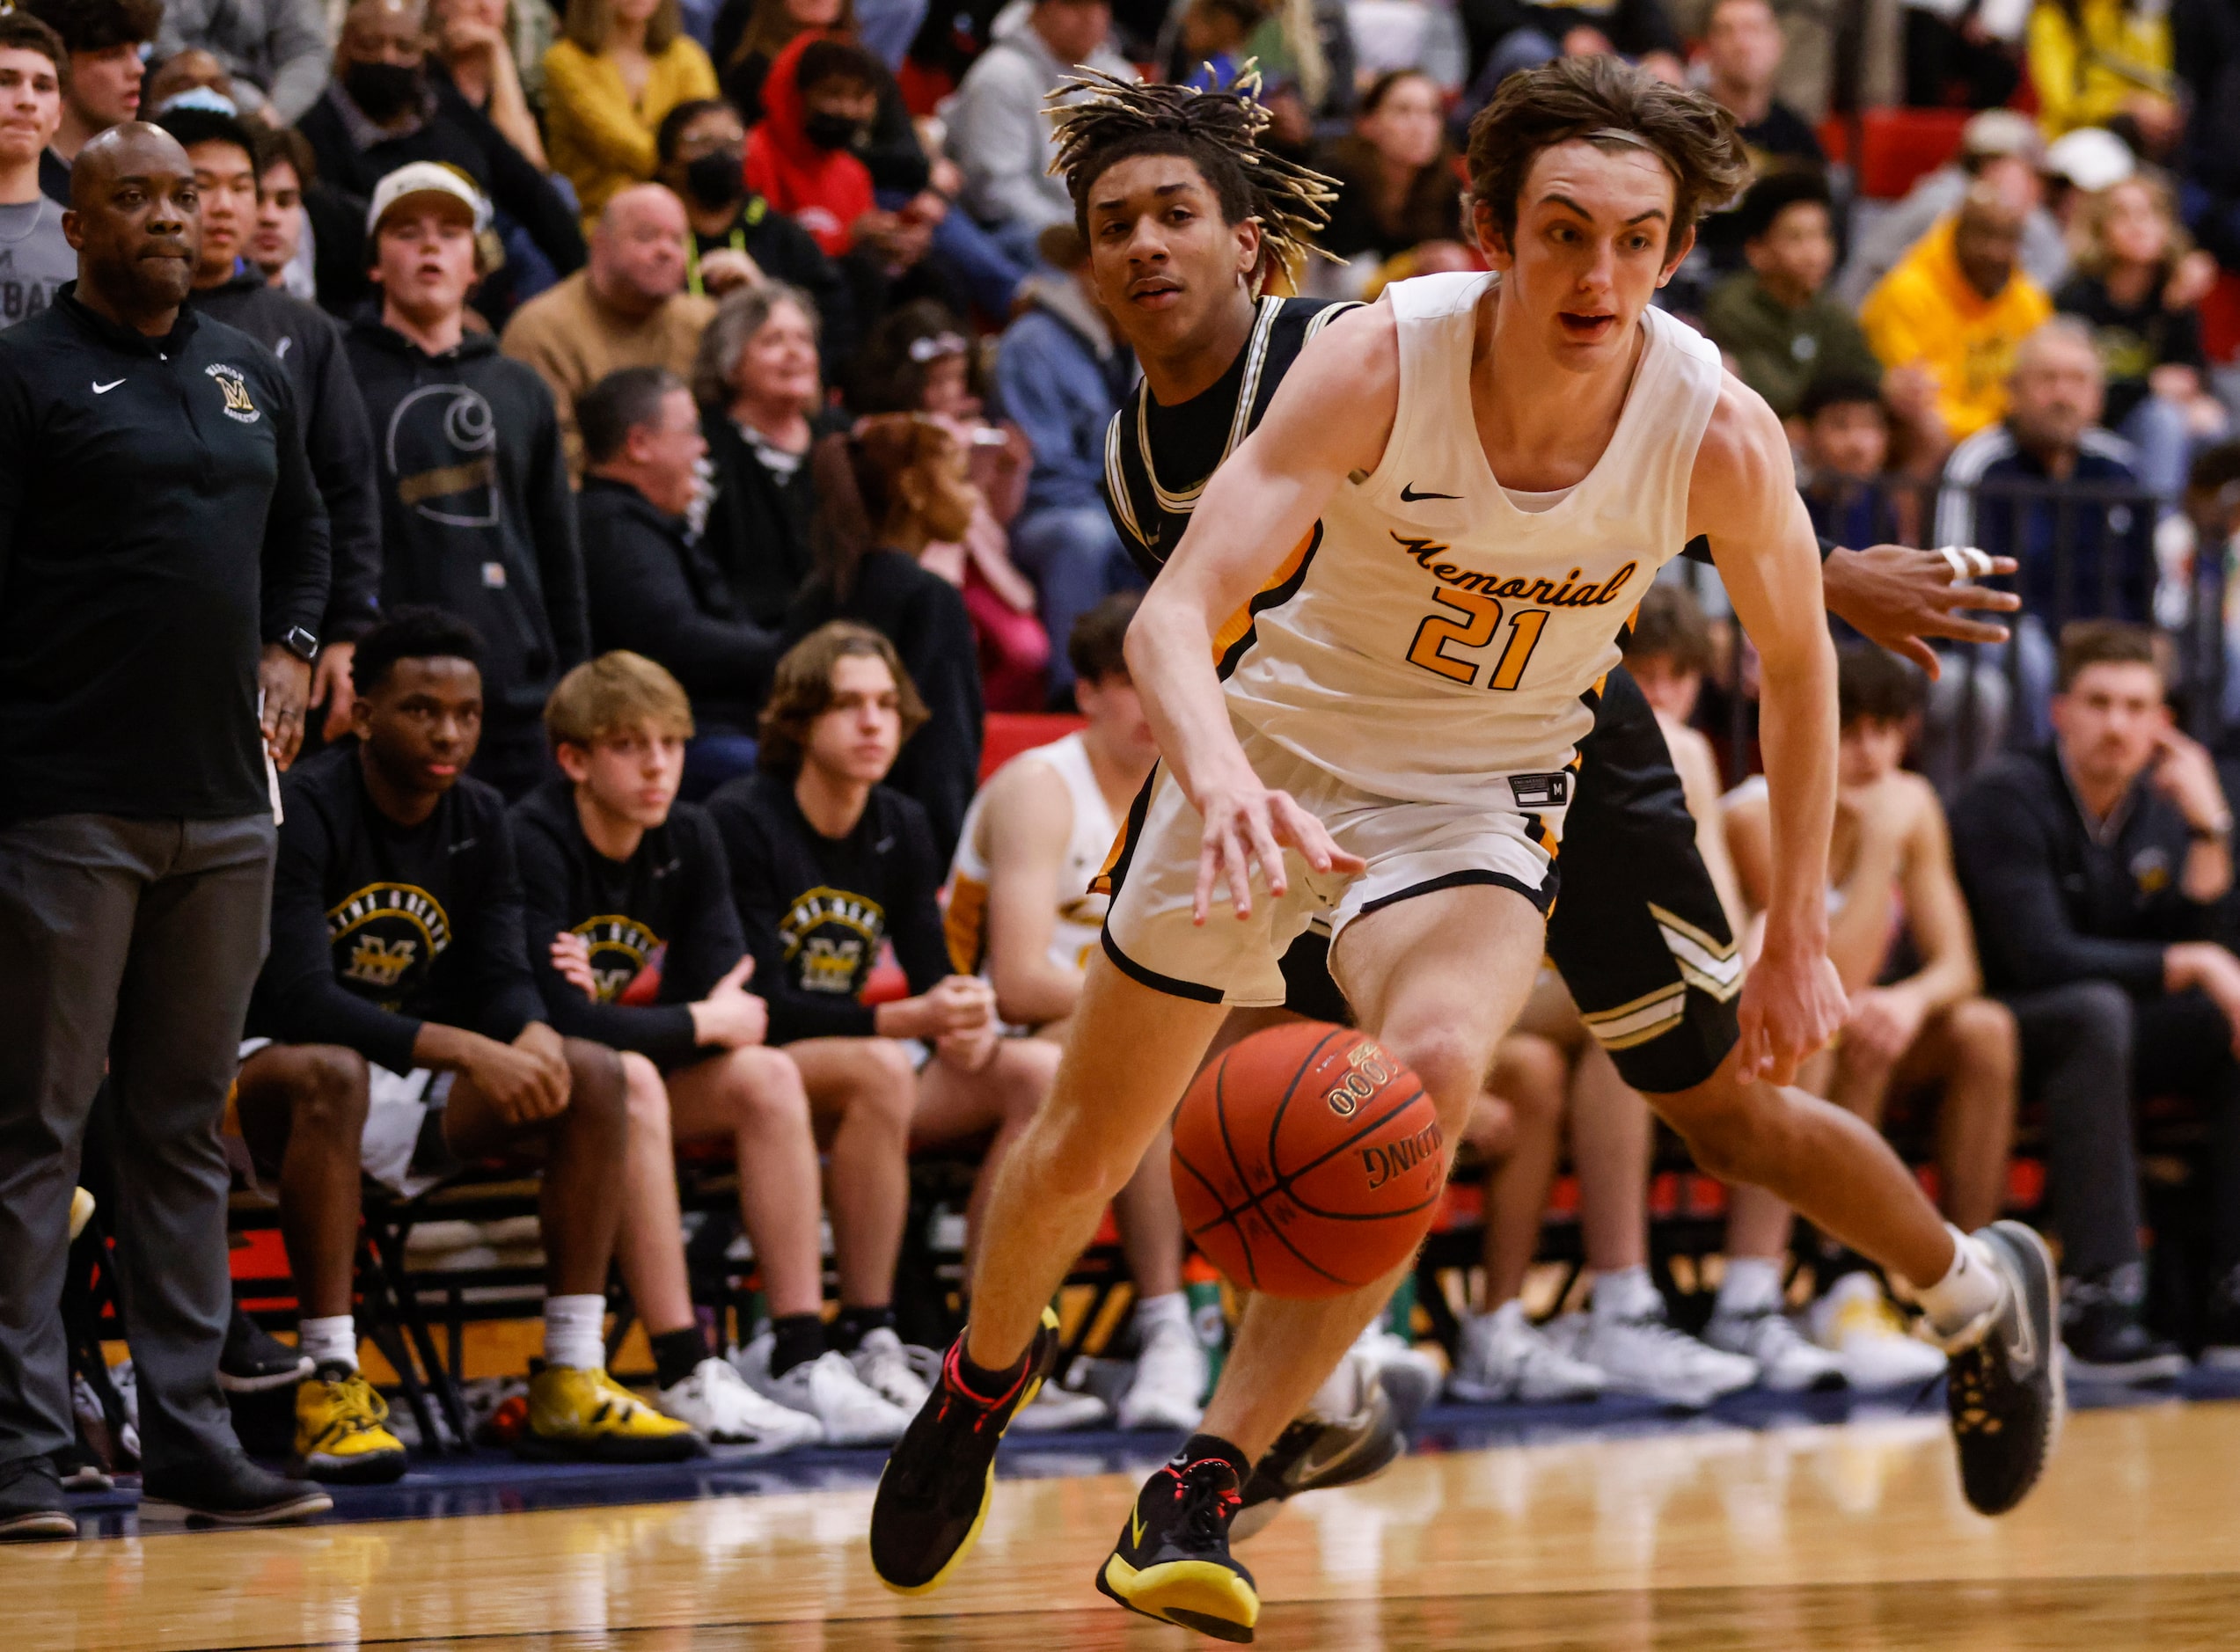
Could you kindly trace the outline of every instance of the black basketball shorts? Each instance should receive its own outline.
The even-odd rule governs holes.
[[[1684,1091],[1709,1078],[1739,1040],[1736,1006],[1743,976],[1741,956],[1696,844],[1695,823],[1653,712],[1622,666],[1606,678],[1595,727],[1581,745],[1581,762],[1556,866],[1561,887],[1548,922],[1546,947],[1592,1032],[1610,1054],[1628,1084],[1651,1095]],[[1314,1019],[1343,1022],[1352,1018],[1328,969],[1328,934],[1309,929],[1282,958],[1288,1009]]]

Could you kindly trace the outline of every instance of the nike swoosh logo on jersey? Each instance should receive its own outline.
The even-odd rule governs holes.
[[[124,378],[121,378],[106,384],[95,381],[92,385],[94,393],[98,395],[105,394],[126,382]]]
[[[477,846],[479,840],[472,837],[450,844],[447,849],[447,853],[454,855]]]
[[[1459,500],[1461,496],[1438,493],[1417,492],[1413,490],[1412,484],[1404,484],[1400,493],[1400,499],[1404,502],[1415,502],[1429,500]]]

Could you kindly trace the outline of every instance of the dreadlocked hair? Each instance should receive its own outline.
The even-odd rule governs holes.
[[[1064,179],[1075,206],[1076,227],[1087,241],[1089,192],[1100,177],[1124,160],[1146,155],[1177,155],[1195,164],[1216,194],[1226,222],[1257,221],[1263,235],[1263,274],[1279,266],[1296,276],[1309,252],[1337,261],[1314,241],[1329,223],[1328,205],[1337,198],[1336,180],[1263,150],[1259,141],[1272,118],[1258,100],[1262,77],[1249,61],[1226,90],[1200,90],[1183,85],[1130,81],[1084,66],[1046,97],[1055,130],[1056,152],[1049,171]]]

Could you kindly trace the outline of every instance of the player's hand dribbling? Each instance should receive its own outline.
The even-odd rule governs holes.
[[[1739,1075],[1744,1081],[1762,1080],[1777,1085],[1793,1083],[1800,1063],[1826,1045],[1845,1021],[1849,1006],[1836,970],[1822,948],[1777,944],[1771,937],[1746,976],[1739,1005]]]
[[[1238,919],[1248,918],[1252,909],[1252,872],[1255,863],[1264,875],[1270,898],[1281,897],[1288,889],[1283,847],[1294,849],[1314,872],[1356,875],[1366,869],[1365,859],[1339,849],[1322,823],[1284,791],[1268,789],[1249,778],[1241,783],[1209,788],[1197,801],[1204,824],[1192,914],[1194,924],[1202,925],[1210,918],[1217,884],[1226,881]]]

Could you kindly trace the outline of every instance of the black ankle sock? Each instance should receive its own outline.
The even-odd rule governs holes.
[[[650,1336],[649,1341],[655,1362],[657,1384],[664,1389],[684,1381],[709,1355],[706,1341],[697,1323],[671,1332]]]
[[[1007,1394],[1024,1371],[1029,1355],[1023,1355],[1010,1366],[998,1370],[991,1370],[974,1363],[966,1353],[961,1338],[955,1355],[956,1376],[970,1393],[983,1400],[994,1401]]]
[[[1169,1461],[1171,1466],[1180,1469],[1193,1462],[1212,1458],[1226,1462],[1233,1469],[1241,1484],[1250,1476],[1252,1465],[1238,1447],[1219,1436],[1200,1432],[1192,1434]]]
[[[771,1323],[773,1341],[770,1368],[772,1378],[821,1357],[828,1347],[824,1325],[820,1316],[809,1313],[774,1317]]]
[[[866,1335],[875,1329],[895,1327],[896,1320],[892,1306],[867,1307],[843,1305],[829,1328],[829,1345],[844,1353],[853,1353]]]

